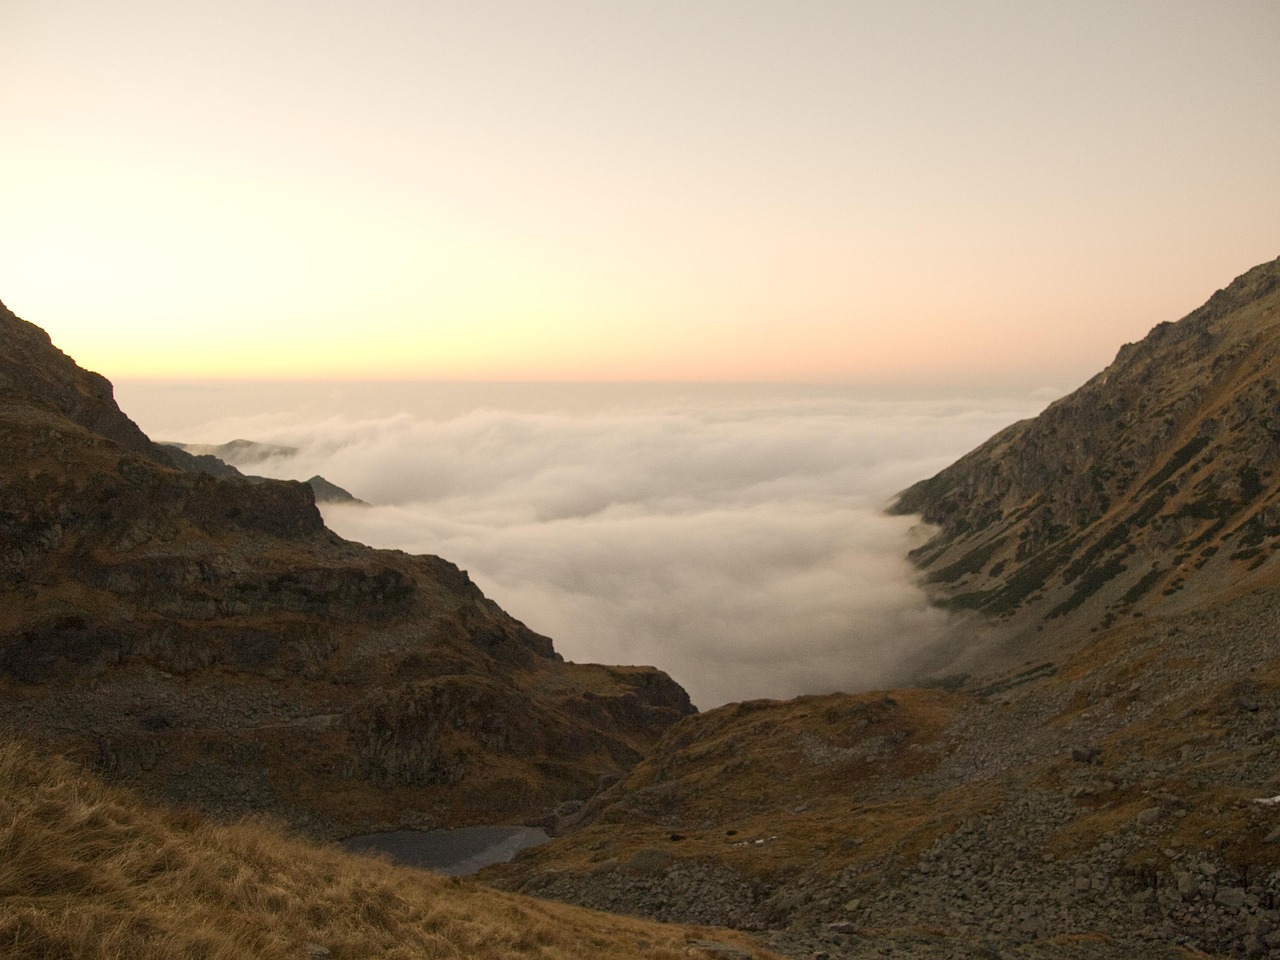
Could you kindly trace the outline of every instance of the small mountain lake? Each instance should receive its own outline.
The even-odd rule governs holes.
[[[394,864],[423,868],[439,873],[456,876],[468,875],[492,864],[510,861],[520,850],[546,842],[550,836],[541,828],[484,826],[478,827],[421,831],[396,831],[351,837],[341,842],[350,851],[369,854],[387,854]]]

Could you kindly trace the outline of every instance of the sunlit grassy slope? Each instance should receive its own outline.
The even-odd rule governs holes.
[[[468,882],[406,869],[293,840],[272,825],[255,822],[220,827],[195,814],[146,807],[130,793],[103,785],[61,759],[43,756],[17,741],[0,740],[0,955],[8,960],[198,958],[213,960],[334,958],[469,958],[666,958],[707,956],[698,940],[733,944],[761,958],[773,957],[734,934],[656,925],[495,892]]]

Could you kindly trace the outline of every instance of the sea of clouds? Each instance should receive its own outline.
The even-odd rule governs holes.
[[[120,389],[136,404],[130,411],[153,437],[216,444],[236,437],[290,446],[294,453],[238,463],[246,472],[298,480],[320,473],[371,505],[322,507],[327,523],[342,536],[374,546],[437,554],[465,568],[489,597],[534,629],[551,637],[567,660],[658,665],[684,685],[701,708],[756,697],[874,688],[901,680],[940,637],[946,615],[929,605],[905,553],[927,535],[918,518],[890,516],[883,511],[900,489],[929,476],[1015,419],[1036,414],[1045,399],[885,400],[835,392],[632,389],[623,402],[584,386],[578,396],[542,402],[477,387],[472,399],[406,387],[383,404],[346,386],[323,404],[299,385],[271,400],[224,397],[211,408],[208,394]]]

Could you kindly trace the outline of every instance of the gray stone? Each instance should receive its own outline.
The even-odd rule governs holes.
[[[1215,898],[1215,902],[1230,909],[1238,910],[1244,905],[1246,894],[1244,890],[1240,888],[1223,886],[1218,888]]]
[[[1200,887],[1199,879],[1196,875],[1179,871],[1175,876],[1178,892],[1183,900],[1192,900],[1198,895]]]

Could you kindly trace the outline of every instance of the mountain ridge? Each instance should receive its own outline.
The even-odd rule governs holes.
[[[171,801],[199,804],[221,815],[268,810],[318,835],[551,817],[557,805],[590,796],[601,777],[618,775],[640,756],[665,727],[693,709],[682,687],[654,668],[565,663],[550,641],[500,610],[456,566],[440,558],[373,549],[343,540],[325,527],[310,487],[302,482],[221,478],[180,469],[115,406],[109,381],[81,369],[40,330],[4,310],[0,316],[0,723]]]
[[[1032,419],[1014,423],[943,471],[904,490],[890,510],[920,516],[938,531],[911,554],[936,601],[954,610],[974,610],[993,633],[1004,633],[1005,643],[1030,642],[1029,634],[1048,621],[1063,625],[1069,612],[1073,633],[1143,615],[1155,608],[1188,607],[1276,569],[1280,534],[1280,425],[1274,418],[1280,391],[1280,259],[1251,268],[1179,322],[1158,324],[1144,340],[1124,346],[1106,369]]]
[[[167,466],[173,465],[164,451],[150,441],[139,427],[117,407],[111,382],[101,375],[81,368],[69,357],[56,347],[43,329],[18,317],[0,301],[0,321],[5,335],[0,344],[0,391],[46,403],[83,428],[111,439],[127,449]]]
[[[261,459],[282,452],[286,455],[296,451],[292,448],[260,444],[248,440],[238,439],[219,445],[188,444],[174,441],[162,441],[156,442],[176,466],[187,471],[200,472],[223,478],[240,477],[254,481],[268,479],[260,476],[246,474],[225,459],[229,453],[259,448],[271,451],[256,458]],[[367,505],[348,491],[319,475],[315,475],[304,482],[310,487],[317,502]]]

